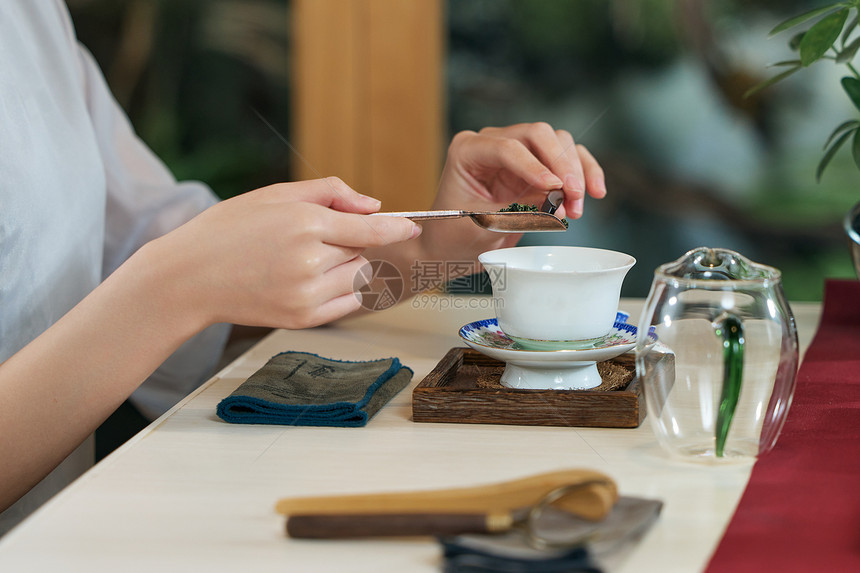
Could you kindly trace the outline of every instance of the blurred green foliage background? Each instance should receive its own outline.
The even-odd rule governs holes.
[[[569,131],[598,157],[606,171],[610,196],[587,204],[586,215],[563,236],[527,236],[524,243],[551,241],[629,251],[639,261],[625,283],[624,296],[646,296],[654,267],[701,245],[735,248],[752,259],[782,268],[788,297],[793,300],[821,300],[824,278],[854,276],[840,219],[860,197],[860,177],[847,152],[838,155],[819,185],[813,177],[826,137],[838,123],[857,114],[839,87],[840,70],[825,61],[750,99],[740,97],[748,88],[774,73],[767,65],[788,58],[787,37],[767,38],[768,31],[778,22],[820,2],[787,0],[458,0],[447,3],[447,99],[449,132],[526,121],[547,121]],[[92,51],[142,138],[164,159],[178,177],[204,180],[223,198],[290,177],[290,152],[279,137],[289,138],[289,0],[69,0],[80,40]],[[260,120],[260,115],[278,130],[280,137]]]
[[[177,178],[203,180],[222,198],[289,178],[290,158],[285,144],[256,116],[255,109],[283,134],[289,134],[289,12],[286,0],[217,1],[199,0],[69,0],[69,6],[80,41],[94,54],[119,102],[128,113],[139,135],[170,167]]]

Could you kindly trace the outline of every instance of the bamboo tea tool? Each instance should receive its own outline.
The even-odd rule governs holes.
[[[600,521],[608,515],[618,497],[616,484],[607,476],[591,470],[573,469],[541,474],[504,482],[463,488],[334,496],[284,498],[277,502],[276,511],[287,516],[287,531],[291,536],[309,538],[362,537],[386,535],[417,535],[507,531],[528,517],[537,507],[541,511],[549,505],[589,521]]]

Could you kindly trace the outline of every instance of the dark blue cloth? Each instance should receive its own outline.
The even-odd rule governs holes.
[[[586,548],[580,547],[550,551],[538,556],[519,556],[505,555],[466,543],[456,538],[444,538],[440,540],[444,550],[444,573],[601,573],[602,569],[593,562]]]
[[[217,415],[229,423],[357,427],[364,426],[373,415],[410,382],[413,372],[396,358],[365,361],[344,361],[321,357],[315,354],[300,352],[284,352],[272,358],[217,406]]]

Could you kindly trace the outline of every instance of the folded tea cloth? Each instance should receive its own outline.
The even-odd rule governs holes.
[[[397,358],[362,361],[345,361],[326,358],[310,353],[289,351],[274,356],[259,370],[252,375],[217,406],[217,415],[229,423],[361,427],[392,398],[410,382],[413,372],[410,368],[403,366]]]

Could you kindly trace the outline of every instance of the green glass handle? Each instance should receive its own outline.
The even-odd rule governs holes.
[[[716,457],[723,457],[728,434],[739,398],[742,382],[744,355],[744,335],[742,321],[734,315],[726,313],[715,321],[716,335],[722,338],[724,369],[723,383],[716,425]]]

